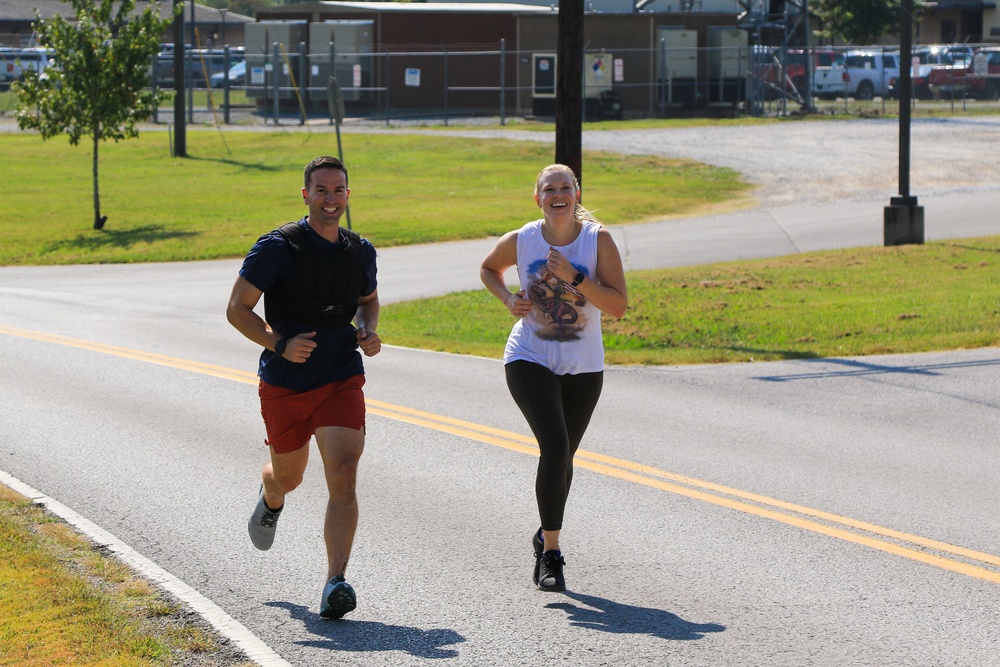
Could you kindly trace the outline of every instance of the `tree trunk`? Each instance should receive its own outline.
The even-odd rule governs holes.
[[[93,227],[96,231],[102,229],[106,221],[106,217],[100,215],[100,201],[99,190],[98,167],[98,153],[100,138],[99,132],[92,132],[93,148],[92,169],[93,181],[94,220]]]

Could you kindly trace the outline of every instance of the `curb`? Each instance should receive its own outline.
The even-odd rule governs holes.
[[[262,667],[293,667],[248,629],[200,593],[137,552],[110,533],[84,518],[66,506],[40,492],[0,469],[0,482],[30,499],[33,503],[41,505],[70,524],[93,541],[107,548],[138,573],[175,596],[212,625],[216,630],[246,653],[247,657]]]

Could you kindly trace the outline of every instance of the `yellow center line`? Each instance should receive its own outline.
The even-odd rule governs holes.
[[[653,467],[586,450],[578,450],[575,466],[600,474],[771,520],[900,556],[950,571],[1000,584],[1000,572],[973,564],[968,560],[1000,568],[1000,557],[756,494],[658,469]],[[530,455],[538,456],[538,449],[532,437],[432,413],[367,398],[366,405],[371,414]],[[259,380],[254,373],[55,334],[19,329],[0,325],[0,333],[157,364],[206,375],[256,385]]]

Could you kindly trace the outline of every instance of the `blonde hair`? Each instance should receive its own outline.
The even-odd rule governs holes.
[[[572,169],[567,165],[558,163],[554,163],[543,168],[539,173],[536,179],[534,190],[534,194],[538,196],[542,179],[552,173],[564,173],[571,177],[577,194],[581,189],[578,179]],[[581,205],[578,201],[575,207],[575,219],[580,222],[586,221],[590,221],[598,224],[602,224],[593,213]]]

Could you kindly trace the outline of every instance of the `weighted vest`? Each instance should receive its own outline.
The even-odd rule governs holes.
[[[271,324],[340,325],[351,323],[356,313],[365,279],[364,256],[360,235],[341,226],[342,237],[348,241],[346,248],[335,252],[321,250],[308,236],[307,230],[298,222],[290,222],[277,229],[287,241],[293,252],[295,272],[286,279],[279,279],[264,295],[265,320]]]

